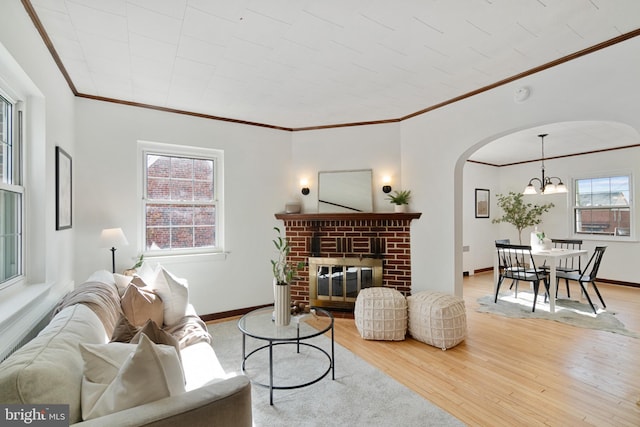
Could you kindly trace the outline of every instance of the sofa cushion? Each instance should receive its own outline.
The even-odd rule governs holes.
[[[162,325],[164,321],[164,307],[162,298],[152,290],[148,288],[141,288],[133,284],[129,284],[126,289],[121,301],[121,306],[124,313],[130,323],[134,326],[141,327],[150,319],[154,321],[157,325]]]
[[[84,360],[84,374],[81,398],[83,419],[90,419],[158,400],[162,398],[184,393],[184,375],[175,347],[155,344],[143,333],[138,344],[115,343],[103,344],[80,344],[81,353]]]
[[[9,357],[0,366],[0,402],[20,404],[69,404],[70,423],[81,421],[81,410],[80,405],[83,361],[78,348],[79,341],[90,344],[106,343],[108,339],[100,318],[89,308],[81,303],[63,308],[39,335]]]

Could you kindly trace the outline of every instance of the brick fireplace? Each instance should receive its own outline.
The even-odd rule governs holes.
[[[410,225],[412,220],[420,218],[422,213],[320,213],[298,214],[275,214],[276,217],[284,222],[285,233],[291,247],[289,261],[294,263],[305,262],[306,266],[297,276],[291,285],[292,301],[302,301],[308,304],[310,300],[309,265],[310,258],[352,258],[356,259],[369,258],[382,260],[382,286],[394,288],[406,295],[411,294],[411,258]],[[352,309],[353,304],[336,304],[335,309]]]

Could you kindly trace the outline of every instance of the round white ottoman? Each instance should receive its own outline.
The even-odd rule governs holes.
[[[356,300],[354,314],[356,326],[362,338],[369,340],[379,340],[400,341],[405,339],[407,328],[407,302],[405,297],[396,289],[384,287],[370,287],[360,291]]]
[[[415,339],[443,350],[453,347],[464,340],[467,332],[465,301],[459,297],[441,292],[429,291],[424,291],[407,297],[408,309],[408,332]]]

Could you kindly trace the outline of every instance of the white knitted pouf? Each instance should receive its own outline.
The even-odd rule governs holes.
[[[405,339],[407,328],[407,302],[405,297],[396,289],[384,287],[370,287],[360,291],[356,300],[354,314],[356,326],[362,338],[369,340],[382,340],[399,341]]]
[[[467,332],[465,301],[459,297],[441,292],[429,291],[423,291],[411,296],[407,297],[408,309],[408,332],[415,339],[443,350],[453,347],[464,340]]]

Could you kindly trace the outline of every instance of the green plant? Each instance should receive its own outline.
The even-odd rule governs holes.
[[[394,191],[394,194],[389,194],[387,197],[388,200],[390,200],[390,203],[398,205],[407,205],[409,202],[411,198],[411,191],[409,190],[404,190],[400,191]]]
[[[134,270],[142,266],[144,257],[144,254],[141,254],[138,260],[135,265],[132,266],[131,269]]]
[[[523,200],[523,195],[520,193],[509,192],[507,195],[497,194],[497,204],[504,212],[502,216],[491,221],[494,223],[506,222],[515,226],[518,231],[520,244],[522,244],[522,239],[521,234],[523,229],[536,225],[540,223],[542,214],[549,211],[554,205],[550,203],[542,205],[535,205],[531,203],[525,203]]]
[[[296,264],[287,262],[287,259],[291,250],[287,238],[282,236],[281,231],[278,227],[274,227],[274,230],[278,233],[277,237],[273,240],[274,245],[278,253],[277,259],[271,260],[273,275],[278,285],[284,285],[290,283],[293,277],[298,270],[303,268],[305,264],[302,260]]]

